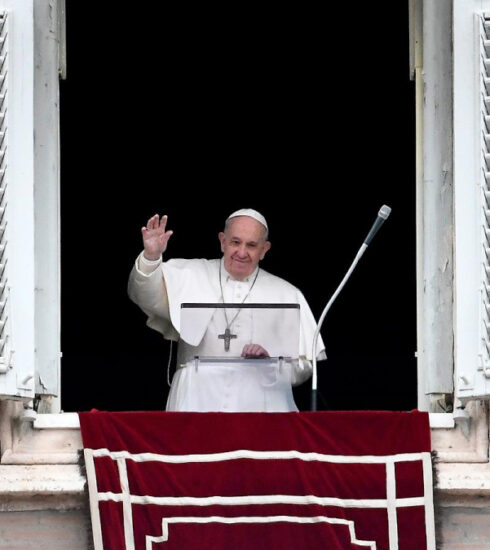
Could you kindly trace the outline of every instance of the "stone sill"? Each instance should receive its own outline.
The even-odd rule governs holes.
[[[436,472],[437,477],[435,486],[436,492],[444,496],[487,497],[482,501],[487,507],[490,494],[490,464],[484,464],[442,463],[437,465]]]
[[[85,484],[85,478],[82,474],[79,466],[71,465],[0,465],[0,494],[5,495],[52,494],[79,494],[84,492]]]
[[[78,413],[61,413],[59,414],[37,414],[33,424],[35,429],[71,429],[80,427]],[[429,416],[430,427],[433,429],[448,429],[456,427],[453,415],[449,413],[430,413]]]
[[[37,414],[34,419],[33,426],[36,429],[79,429],[80,427],[79,418],[77,413],[61,413],[59,414]]]
[[[429,413],[429,422],[431,429],[452,429],[456,426],[453,414],[449,413]]]
[[[1,459],[1,465],[78,465],[83,448],[78,417],[78,413],[58,414],[37,414],[30,411],[23,411],[10,417],[10,432],[4,438]],[[7,432],[5,422],[3,432]]]
[[[43,510],[50,509],[62,510],[83,508],[87,506],[86,480],[78,465],[0,465],[0,512],[9,511]]]

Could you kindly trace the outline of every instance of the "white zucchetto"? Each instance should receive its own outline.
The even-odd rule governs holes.
[[[252,217],[259,222],[268,230],[268,226],[265,217],[256,210],[252,209],[244,208],[246,209],[241,209],[236,211],[230,215],[227,219],[227,221],[235,217],[244,216]]]

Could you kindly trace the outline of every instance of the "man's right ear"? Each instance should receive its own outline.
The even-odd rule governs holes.
[[[221,250],[224,254],[225,237],[225,234],[222,232],[221,231],[218,235],[219,240],[221,244]]]

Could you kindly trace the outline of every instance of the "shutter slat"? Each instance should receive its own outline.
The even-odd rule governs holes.
[[[7,72],[8,46],[7,36],[8,30],[7,13],[0,13],[0,20],[0,134],[0,179],[1,183],[0,192],[0,256],[3,260],[6,255],[7,247],[5,216],[7,207],[6,201],[7,178],[7,118],[5,113],[7,104],[8,84]],[[8,311],[8,292],[6,262],[2,261],[0,265],[0,363],[6,368],[10,367],[11,355],[9,351],[10,331]]]
[[[481,294],[481,304],[480,309],[482,322],[480,326],[480,356],[484,371],[490,367],[490,207],[490,87],[490,21],[486,13],[481,20],[481,62],[480,66],[481,74],[481,101],[480,105],[481,115],[482,145],[482,171],[481,186],[482,196],[481,223],[482,247],[483,251],[482,258],[483,267],[482,272],[482,286],[484,290]]]

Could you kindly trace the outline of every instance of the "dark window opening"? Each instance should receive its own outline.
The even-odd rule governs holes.
[[[322,331],[329,360],[319,364],[319,408],[408,410],[416,407],[415,178],[414,87],[408,76],[408,12],[405,5],[394,7],[398,17],[382,18],[381,9],[363,13],[361,22],[334,6],[326,16],[310,7],[248,10],[241,5],[213,11],[210,6],[164,8],[159,17],[100,4],[88,27],[84,5],[67,0],[67,80],[61,83],[62,379],[63,410],[155,410],[166,406],[168,343],[145,325],[145,315],[127,299],[126,284],[133,261],[141,249],[140,228],[153,213],[169,214],[169,225],[174,231],[167,257],[219,257],[218,234],[228,213],[245,206],[261,210],[269,222],[272,248],[262,266],[301,288],[317,319],[351,263],[382,204],[390,205],[393,211],[329,313]],[[309,382],[295,390],[300,409],[309,409]]]

